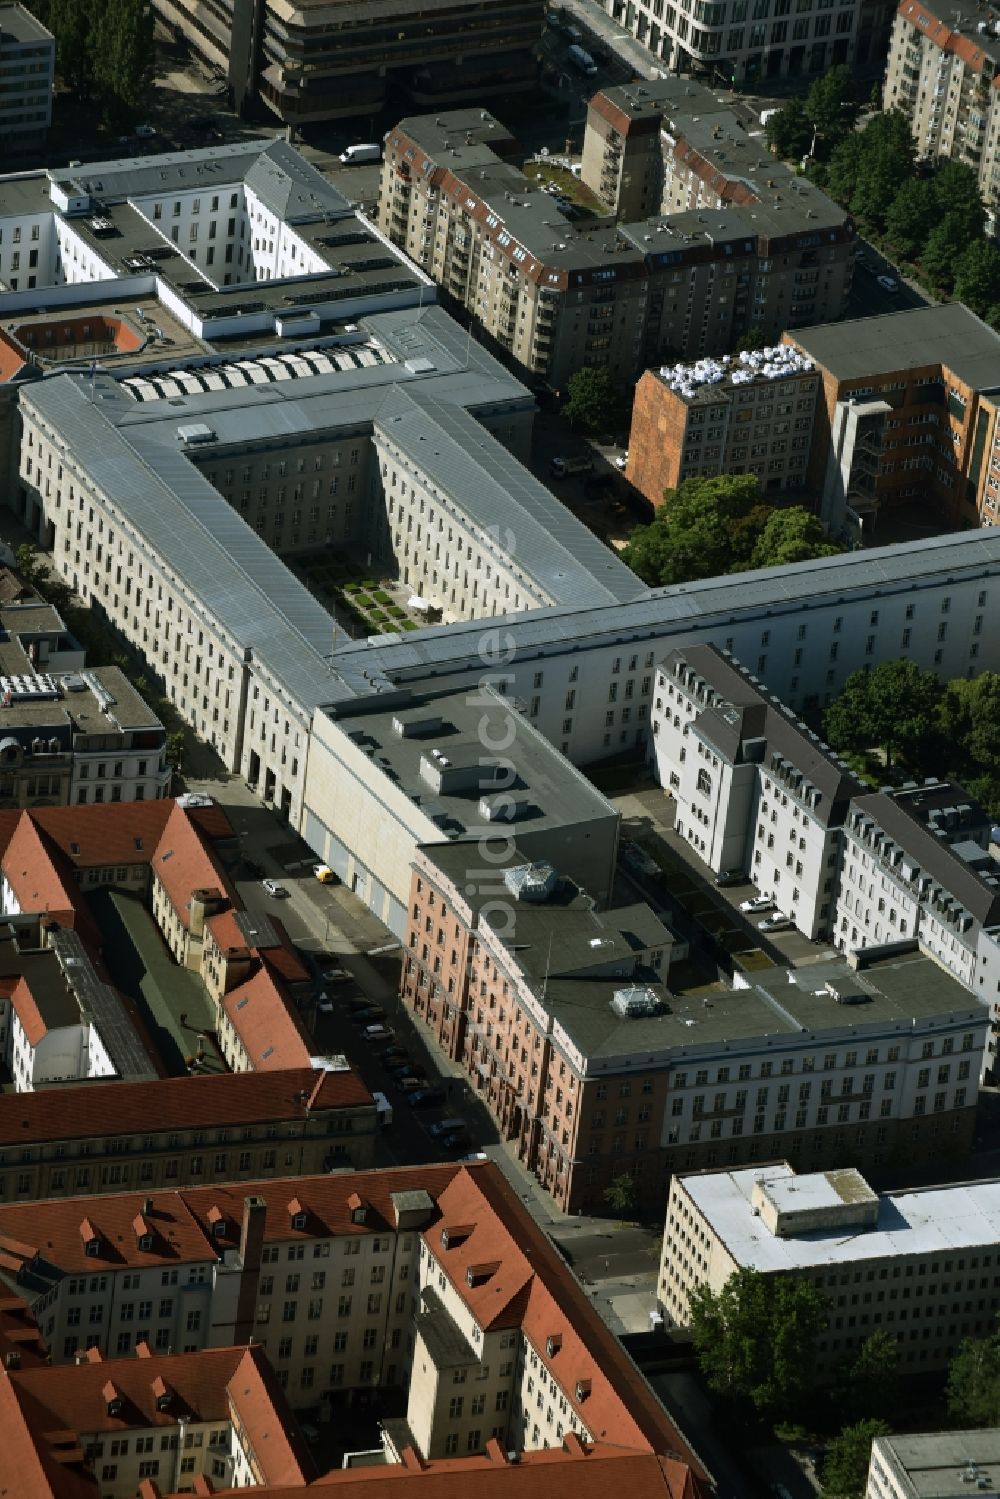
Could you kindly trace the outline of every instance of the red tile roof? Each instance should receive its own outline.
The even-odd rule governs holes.
[[[206,1349],[197,1353],[104,1360],[10,1372],[9,1376],[19,1409],[21,1425],[29,1429],[36,1448],[43,1452],[69,1433],[114,1435],[138,1427],[175,1427],[180,1416],[203,1422],[228,1422],[231,1402],[257,1457],[265,1483],[302,1488],[313,1468],[261,1346],[246,1347]],[[117,1397],[124,1403],[120,1412],[111,1416],[108,1404]],[[160,1411],[157,1401],[169,1395],[170,1408]]]
[[[975,40],[951,29],[947,23],[932,15],[919,0],[903,0],[897,12],[941,49],[959,57],[964,64],[981,73],[985,63],[992,61],[991,54],[978,45]],[[1000,74],[993,77],[993,86],[1000,87]]]
[[[206,891],[236,903],[238,899],[220,864],[211,851],[208,835],[190,818],[187,810],[174,802],[151,862],[154,876],[163,888],[185,929],[189,924],[191,895],[193,891]]]
[[[222,1007],[234,1028],[247,1055],[251,1069],[260,1070],[308,1066],[314,1048],[289,996],[263,964],[248,980],[224,995]]]
[[[303,1120],[308,1117],[303,1095],[313,1110],[360,1107],[373,1103],[368,1089],[354,1071],[335,1072],[302,1067],[263,1073],[222,1074],[203,1077],[169,1078],[146,1082],[87,1083],[34,1093],[0,1095],[0,1148],[14,1143],[25,1146],[59,1140],[105,1137],[114,1134],[148,1134],[155,1131],[206,1128],[282,1120]]]
[[[34,1049],[47,1033],[47,1027],[36,1000],[26,979],[22,975],[14,985],[11,1001],[13,1008],[28,1042]]]

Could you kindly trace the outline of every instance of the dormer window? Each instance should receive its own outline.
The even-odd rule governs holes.
[[[560,1351],[562,1341],[561,1335],[550,1335],[546,1341],[546,1355],[550,1358]]]
[[[367,1209],[363,1205],[352,1210],[351,1218],[353,1223],[358,1224],[365,1224]]]
[[[218,1239],[225,1237],[226,1233],[226,1220],[221,1218],[212,1225],[212,1232],[213,1238]]]
[[[139,1242],[139,1246],[141,1250],[149,1252],[153,1247],[153,1236],[148,1233],[141,1235]]]
[[[89,1257],[97,1257],[100,1252],[100,1242],[95,1236],[85,1241],[85,1254]]]
[[[297,1230],[304,1230],[306,1227],[307,1216],[305,1211],[299,1211],[292,1216],[292,1227]]]
[[[116,1396],[108,1402],[107,1411],[109,1417],[117,1417],[121,1415],[124,1407],[124,1402],[120,1396]]]
[[[589,1394],[591,1390],[591,1381],[588,1379],[582,1379],[577,1381],[575,1392],[577,1401],[583,1401]]]

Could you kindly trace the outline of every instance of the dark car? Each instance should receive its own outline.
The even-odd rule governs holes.
[[[243,857],[243,864],[248,875],[254,879],[259,879],[263,877],[264,873],[264,867],[257,861],[248,857]]]
[[[348,1010],[354,1013],[359,1013],[367,1010],[372,1007],[372,1002],[367,996],[361,995],[356,995],[348,998],[346,1002]]]
[[[392,1073],[401,1073],[405,1070],[413,1067],[417,1065],[409,1054],[405,1053],[401,1055],[383,1059],[383,1064],[386,1070]]]
[[[410,1057],[405,1047],[394,1043],[376,1052],[376,1055],[381,1057],[386,1065],[393,1061],[397,1060],[403,1063],[410,1061]]]
[[[425,1071],[415,1064],[408,1064],[392,1070],[392,1075],[397,1082],[401,1082],[406,1079],[419,1080],[422,1087],[429,1086]]]
[[[408,1096],[407,1101],[410,1107],[415,1109],[440,1105],[445,1102],[445,1094],[443,1089],[436,1087],[430,1087],[425,1089],[414,1091]]]
[[[366,1007],[353,1011],[350,1017],[353,1024],[365,1027],[384,1021],[386,1017],[385,1009],[377,1005],[367,1005]]]
[[[742,870],[722,870],[715,878],[714,882],[716,886],[722,888],[739,884],[746,882],[747,876]]]

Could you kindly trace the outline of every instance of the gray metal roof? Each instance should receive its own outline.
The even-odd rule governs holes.
[[[114,988],[100,979],[93,966],[86,948],[77,931],[67,928],[54,928],[47,933],[49,945],[55,950],[68,982],[72,987],[74,1015],[53,1016],[49,1024],[66,1025],[90,1019],[122,1081],[156,1077],[156,1071],[122,998]]]
[[[280,219],[292,223],[303,217],[324,216],[346,216],[352,212],[349,201],[289,144],[282,140],[274,140],[261,152],[245,174],[245,185]]]
[[[35,17],[30,11],[20,4],[6,4],[0,4],[0,45],[9,38],[18,44],[53,41],[52,35]]]
[[[643,583],[481,425],[459,406],[435,397],[416,384],[407,390],[400,389],[382,406],[375,425],[384,436],[404,449],[416,469],[428,474],[445,493],[458,500],[467,516],[485,532],[510,540],[510,565],[526,574],[528,584],[557,604],[634,599],[647,591]]]
[[[919,865],[918,874],[922,872],[938,883],[981,925],[988,927],[1000,922],[1000,887],[996,882],[988,883],[944,839],[937,836],[889,794],[877,792],[855,797],[851,811],[872,820],[885,835],[904,851],[904,863]]]
[[[138,409],[112,379],[99,375],[94,382],[94,401],[90,397],[90,380],[69,374],[36,383],[26,398],[56,428],[89,478],[119,507],[225,632],[269,667],[297,701],[307,708],[323,700],[331,685],[328,657],[334,647],[334,623],[328,614],[176,446],[152,429],[131,430],[118,422],[123,413]]]
[[[651,590],[630,603],[532,611],[528,614],[504,616],[503,625],[519,658],[555,647],[587,649],[614,640],[657,641],[672,632],[695,639],[697,631],[770,610],[777,618],[785,611],[799,616],[811,606],[824,607],[869,592],[873,595],[911,590],[943,576],[1000,574],[1000,529],[992,528],[973,532],[960,532],[881,548]],[[371,646],[364,642],[349,643],[338,654],[338,670],[347,681],[362,680],[362,671],[396,681],[422,678],[429,668],[463,671],[481,666],[478,651],[482,623],[464,620],[445,627],[429,628]]]

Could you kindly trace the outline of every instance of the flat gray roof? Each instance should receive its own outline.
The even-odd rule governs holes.
[[[390,774],[396,785],[446,832],[459,838],[473,828],[479,834],[485,824],[478,810],[480,798],[491,795],[492,788],[479,784],[491,758],[484,745],[509,743],[512,720],[516,731],[517,771],[515,782],[503,785],[504,796],[524,805],[524,815],[514,825],[518,833],[535,834],[540,830],[617,816],[613,805],[524,718],[520,716],[491,688],[485,687],[472,698],[465,689],[399,696],[390,704],[376,697],[348,702],[326,711],[342,732],[373,754],[375,766]],[[453,790],[436,788],[421,771],[422,760],[435,765],[434,749],[445,757],[444,771],[469,772],[464,783]],[[394,719],[432,725],[404,738],[394,730]],[[494,825],[504,834],[510,825],[502,822]]]
[[[877,316],[795,330],[785,336],[838,379],[844,383],[890,374],[894,371],[943,365],[976,390],[989,390],[1000,387],[1000,336],[960,302],[952,301]]]
[[[20,4],[0,3],[0,46],[9,37],[18,43],[41,42],[55,41],[52,35],[30,11]]]
[[[634,119],[671,115],[688,116],[696,112],[700,117],[707,114],[732,113],[732,103],[728,98],[718,96],[702,83],[684,75],[671,75],[657,80],[634,79],[627,84],[605,88],[597,95]]]
[[[679,1057],[724,1043],[759,1043],[760,1048],[779,1054],[783,1042],[800,1052],[812,1038],[847,1028],[862,1037],[874,1030],[909,1032],[914,1025],[954,1016],[968,1016],[984,1025],[987,1019],[966,988],[929,958],[917,952],[878,960],[857,974],[843,961],[813,964],[795,970],[777,969],[752,979],[750,989],[732,990],[723,985],[690,995],[663,993],[668,1012],[649,1017],[621,1018],[609,1007],[614,990],[622,981],[568,979],[548,982],[544,1007],[584,1055],[608,1061],[640,1053],[677,1052]],[[838,993],[861,995],[862,1003],[839,1003],[823,986],[829,982]]]
[[[992,1469],[990,1491],[996,1490],[996,1470],[1000,1465],[1000,1427],[970,1430],[948,1431],[887,1436],[876,1439],[877,1452],[907,1478],[904,1491],[915,1499],[952,1499],[978,1491],[976,1483],[967,1476],[971,1467],[984,1471]]]
[[[789,1177],[794,1174],[787,1162],[769,1166],[680,1176],[682,1186],[737,1263],[766,1273],[825,1269],[860,1261],[949,1254],[981,1248],[995,1250],[1000,1236],[1000,1179],[886,1194],[879,1197],[879,1216],[876,1226],[847,1233],[842,1226],[774,1237],[751,1206],[754,1183]]]

